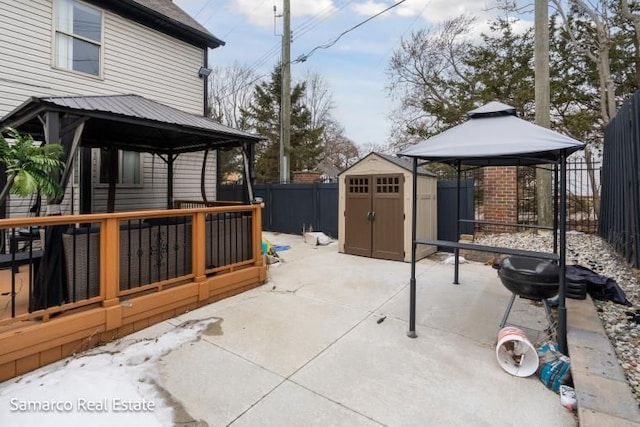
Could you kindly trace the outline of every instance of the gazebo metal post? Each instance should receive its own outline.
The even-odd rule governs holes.
[[[461,169],[461,162],[462,161],[458,160],[456,165],[457,173],[457,181],[456,204],[456,210],[455,233],[455,242],[458,242],[460,237],[460,201]],[[459,284],[459,248],[454,248],[455,267],[454,268],[454,279],[453,284]]]
[[[174,155],[171,151],[167,156],[167,209],[173,209],[173,193],[174,175],[174,171],[173,167],[174,163]]]
[[[410,289],[410,312],[408,337],[413,338],[417,337],[415,322],[416,324],[416,255],[417,245],[416,241],[417,235],[416,229],[417,221],[417,158],[413,156],[412,163],[413,161],[412,190],[412,233],[411,264]]]
[[[554,253],[558,254],[558,192],[558,166],[557,161],[554,165],[554,197],[553,201],[554,203],[553,210],[554,208],[553,225],[553,249]]]
[[[559,294],[558,317],[558,337],[557,337],[559,348],[562,353],[567,354],[567,343],[566,339],[567,329],[567,317],[565,301],[566,289],[566,282],[565,271],[566,263],[565,259],[566,255],[566,151],[562,151],[560,158],[560,210],[559,233]]]

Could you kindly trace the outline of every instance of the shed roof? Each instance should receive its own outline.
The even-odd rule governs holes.
[[[7,127],[17,127],[37,138],[43,138],[43,128],[38,116],[49,111],[65,113],[71,117],[88,117],[82,136],[82,146],[111,147],[133,151],[160,153],[198,151],[243,143],[255,143],[263,138],[259,136],[223,125],[204,117],[184,112],[138,95],[108,95],[102,96],[32,97],[0,120],[0,129]]]
[[[341,175],[348,171],[366,159],[373,156],[379,157],[386,161],[391,163],[397,166],[410,172],[413,172],[412,162],[406,159],[400,158],[390,155],[376,152],[372,152],[367,155],[354,164],[340,172],[338,175]],[[435,174],[429,171],[425,168],[421,167],[419,170],[419,175],[430,176],[436,176]]]

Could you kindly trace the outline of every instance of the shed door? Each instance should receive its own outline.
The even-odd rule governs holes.
[[[372,204],[374,215],[372,219],[372,257],[393,260],[404,260],[404,203],[402,191],[403,185],[403,175],[385,175],[383,176],[374,176],[374,187]]]
[[[346,176],[345,252],[356,255],[394,260],[404,260],[404,207],[402,190],[403,178],[402,174],[390,175]]]
[[[371,223],[369,219],[372,208],[372,200],[371,193],[372,187],[371,183],[372,177],[368,176],[347,176],[346,181],[345,225],[345,253],[370,257],[372,252],[372,236]]]

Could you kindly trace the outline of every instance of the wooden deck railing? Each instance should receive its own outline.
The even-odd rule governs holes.
[[[10,253],[0,255],[4,270],[0,270],[0,326],[26,320],[46,321],[54,314],[100,303],[112,304],[124,297],[128,298],[193,281],[200,281],[207,277],[261,264],[261,238],[260,207],[252,205],[236,205],[224,207],[82,215],[8,219],[0,220],[0,230],[4,230]],[[44,244],[36,233],[22,248],[16,242],[17,230],[32,230],[35,226],[47,230]],[[47,275],[43,276],[41,269],[46,269]],[[52,292],[51,287],[63,287]],[[17,287],[22,287],[20,296]]]
[[[242,205],[244,202],[234,201],[207,201],[207,202],[200,200],[174,200],[173,207],[176,209],[183,209],[205,207],[235,206]]]
[[[0,230],[4,231],[9,253],[0,255],[0,307],[0,382],[99,344],[144,328],[150,325],[254,287],[266,281],[266,268],[261,257],[261,207],[257,205],[231,206],[84,215],[10,219],[0,220]],[[43,240],[35,227],[46,230]],[[18,232],[19,228],[27,231],[28,239]]]

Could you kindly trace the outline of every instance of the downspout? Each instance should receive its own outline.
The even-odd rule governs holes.
[[[205,184],[206,174],[207,158],[208,160],[209,149],[206,149],[203,156],[203,160],[201,172],[201,183],[200,181],[201,189],[201,194],[202,198],[206,205],[207,202],[208,203],[206,192],[206,186]]]
[[[207,118],[209,111],[208,82],[208,76],[204,76],[203,79],[203,115]],[[204,62],[203,66],[208,69],[208,47],[205,46],[203,53],[203,62]]]

